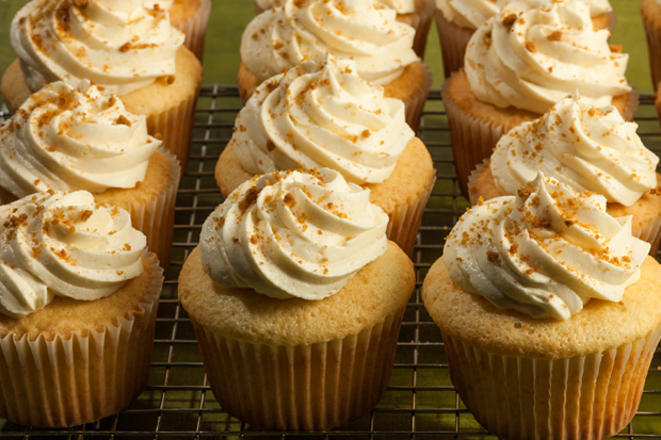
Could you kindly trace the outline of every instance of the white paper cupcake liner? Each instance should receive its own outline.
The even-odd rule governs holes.
[[[127,310],[126,316],[114,322],[99,326],[96,331],[76,333],[69,337],[56,337],[49,341],[41,335],[32,341],[25,335],[17,339],[13,333],[0,338],[0,416],[14,423],[42,427],[65,427],[88,423],[113,414],[126,407],[145,388],[150,366],[159,296],[163,281],[163,272],[155,258],[150,256],[148,260],[153,272],[153,280],[148,294],[136,310]]]
[[[646,337],[600,353],[554,360],[504,356],[488,352],[453,337],[443,335],[452,380],[467,407],[484,427],[497,436],[511,440],[532,439],[601,440],[616,434],[632,420],[639,404],[650,364],[661,335],[661,328]]]
[[[189,19],[181,23],[176,26],[180,31],[184,33],[186,37],[185,42],[185,46],[196,55],[199,60],[203,59],[205,36],[211,9],[211,0],[200,0],[200,7],[195,15]]]
[[[389,221],[386,232],[388,239],[394,242],[410,257],[413,255],[414,248],[418,231],[421,223],[424,210],[427,204],[436,180],[436,176],[434,176],[429,185],[420,195],[417,199],[411,200],[409,203],[396,207],[393,212],[388,212],[389,217]]]
[[[419,126],[421,117],[432,83],[432,75],[430,70],[426,64],[422,63],[424,70],[424,81],[417,93],[413,94],[402,100],[405,105],[405,115],[406,121],[413,130],[416,132]]]
[[[445,77],[450,77],[452,73],[460,69],[464,64],[464,55],[469,41],[474,32],[472,29],[464,28],[446,20],[441,10],[437,9],[435,13],[435,20],[441,46]]]
[[[390,378],[403,310],[380,323],[355,335],[312,345],[274,346],[249,343],[216,335],[193,322],[211,388],[223,409],[234,416],[256,427],[281,430],[325,430],[339,426],[366,413],[374,407],[380,398]]]
[[[632,228],[632,234],[642,240],[651,244],[649,255],[656,256],[661,240],[661,212],[655,219],[654,219],[644,224]]]

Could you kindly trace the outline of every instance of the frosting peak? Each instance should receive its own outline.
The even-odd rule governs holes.
[[[389,177],[406,146],[414,134],[405,121],[405,111],[403,101],[384,97],[383,88],[369,85],[357,75],[355,62],[348,60],[336,60],[331,54],[324,58],[306,62],[262,83],[238,115],[232,140],[234,150],[243,168],[252,174],[261,174],[283,169],[328,167],[339,171],[346,179],[360,184],[382,182]]]
[[[500,197],[478,204],[463,215],[448,237],[442,257],[453,281],[465,290],[483,296],[498,307],[515,310],[539,318],[568,319],[583,308],[584,304],[592,298],[616,302],[620,301],[626,288],[639,279],[641,265],[651,246],[631,235],[631,217],[615,218],[606,213],[606,200],[603,196],[578,192],[552,178],[546,178],[540,172],[530,186],[520,189],[517,196]]]
[[[108,296],[123,286],[127,281],[140,275],[143,270],[141,257],[146,247],[146,239],[142,233],[132,227],[130,215],[122,209],[95,204],[93,196],[84,190],[70,193],[35,194],[0,207],[0,313],[12,317],[24,316],[43,308],[57,295],[88,301]]]
[[[359,75],[366,80],[381,85],[386,84],[400,76],[406,66],[418,60],[412,48],[415,31],[412,27],[396,20],[396,12],[373,0],[330,0],[322,2],[309,0],[283,0],[282,5],[268,10],[254,18],[244,31],[241,44],[241,59],[248,69],[262,81],[282,72],[307,60],[331,53],[338,58],[355,60]]]
[[[19,198],[35,192],[51,190],[59,191],[84,190],[100,192],[110,188],[132,188],[145,178],[149,158],[161,143],[148,135],[145,117],[129,113],[119,99],[84,80],[75,88],[61,82],[49,83],[29,98],[9,120],[0,125],[0,186]]]
[[[278,172],[254,178],[238,187],[209,217],[203,225],[200,240],[202,262],[206,271],[212,279],[223,287],[236,288],[253,288],[256,292],[278,299],[297,298],[320,300],[339,291],[358,270],[384,253],[387,247],[386,230],[388,217],[381,209],[369,201],[369,191],[345,181],[339,173],[328,168],[308,173],[296,171]]]
[[[609,201],[631,206],[647,191],[657,187],[656,168],[660,159],[644,146],[636,132],[637,124],[625,121],[614,106],[594,107],[581,97],[573,96],[559,101],[540,119],[520,125],[502,137],[495,149],[490,162],[491,171],[500,187],[509,194],[515,194],[518,188],[534,180],[538,170],[568,184],[577,191],[591,191],[605,196]]]
[[[120,1],[98,0],[77,1],[69,0],[32,0],[17,13],[11,24],[11,43],[19,58],[28,85],[33,92],[45,84],[60,79],[74,86],[82,79],[88,79],[118,94],[125,94],[150,84],[160,77],[175,75],[175,53],[184,42],[185,36],[171,26],[168,11],[160,7],[158,3],[146,7],[149,2],[125,0]]]
[[[594,30],[588,4],[578,0],[553,1],[552,5],[529,9],[520,0],[509,3],[501,12],[480,26],[469,42],[465,57],[465,70],[473,93],[482,101],[501,107],[513,106],[520,109],[542,114],[556,102],[575,91],[593,105],[604,106],[612,104],[612,97],[628,93],[631,89],[624,76],[629,56],[613,50],[608,42],[609,34],[607,30]]]

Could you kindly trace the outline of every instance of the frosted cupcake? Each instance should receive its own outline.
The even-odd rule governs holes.
[[[424,58],[424,54],[426,46],[428,34],[435,9],[433,0],[376,0],[381,4],[386,7],[393,9],[397,12],[397,20],[407,24],[415,29],[416,33],[414,39],[413,48],[420,58]],[[257,13],[261,13],[273,7],[279,6],[284,3],[282,0],[255,0],[255,6]]]
[[[442,52],[445,75],[447,77],[464,66],[464,55],[469,41],[476,29],[490,18],[497,15],[502,7],[517,0],[436,0],[436,20]],[[594,27],[600,29],[608,29],[612,32],[615,22],[615,15],[611,6],[607,0],[587,0]],[[527,0],[520,3],[521,7],[530,8],[552,5],[553,0]]]
[[[583,1],[567,0],[555,2],[550,6],[524,10],[518,1],[510,2],[498,16],[491,18],[476,31],[467,47],[465,67],[456,73],[445,83],[442,94],[449,121],[458,179],[465,193],[468,174],[488,155],[502,135],[519,124],[537,118],[560,100],[576,91],[589,103],[599,106],[615,105],[626,120],[632,120],[639,98],[624,78],[628,57],[609,45],[607,30],[594,30],[588,5]]]
[[[382,210],[369,202],[369,191],[347,182],[335,171],[322,169],[309,174],[295,171],[279,172],[255,178],[241,185],[203,224],[199,245],[185,262],[179,280],[179,299],[193,323],[212,391],[224,410],[255,427],[283,430],[328,430],[366,413],[375,406],[387,384],[391,372],[401,320],[409,297],[415,286],[415,276],[412,263],[396,245],[387,241],[385,233],[388,218]]]
[[[407,121],[413,128],[417,127],[422,109],[431,85],[431,74],[412,49],[415,31],[410,25],[397,21],[395,11],[382,5],[376,0],[331,0],[324,2],[309,0],[285,0],[282,5],[271,9],[255,17],[248,25],[242,37],[241,48],[241,63],[238,75],[238,84],[244,103],[260,83],[301,63],[330,53],[339,59],[350,59],[355,60],[358,74],[370,83],[384,87],[386,96],[403,100],[406,107]]]
[[[511,439],[548,438],[577,439],[604,439],[617,433],[631,421],[639,404],[648,370],[661,335],[661,267],[648,253],[650,244],[631,236],[631,217],[614,218],[606,212],[606,198],[597,195],[577,192],[570,187],[540,174],[530,186],[522,189],[517,196],[499,197],[477,205],[463,215],[448,237],[442,257],[431,268],[423,284],[422,297],[427,311],[441,330],[453,383],[467,407],[479,422],[496,436]]]
[[[185,165],[192,132],[192,119],[203,69],[194,54],[183,46],[185,36],[170,25],[168,12],[157,5],[148,10],[141,2],[114,2],[107,0],[72,1],[58,0],[33,0],[26,4],[14,17],[11,27],[11,44],[19,58],[4,72],[0,89],[9,108],[16,109],[33,93],[47,83],[62,80],[75,87],[81,79],[87,79],[113,93],[118,94],[129,112],[146,116],[150,134],[162,136],[166,147]]]
[[[185,46],[196,55],[199,60],[203,59],[205,36],[211,9],[211,0],[150,0],[148,2],[157,2],[161,8],[169,10],[171,24],[185,35]]]
[[[14,423],[40,427],[63,427],[84,424],[111,415],[124,408],[141,392],[147,381],[153,344],[155,322],[163,275],[155,257],[145,253],[145,236],[132,228],[129,214],[124,210],[96,203],[91,193],[79,191],[67,194],[60,193],[32,195],[0,207],[0,322],[0,416]]]
[[[435,173],[430,153],[405,122],[404,105],[401,101],[385,97],[381,87],[371,85],[358,76],[355,61],[339,60],[329,56],[306,62],[262,83],[238,115],[233,136],[216,165],[215,176],[222,193],[227,196],[242,183],[255,175],[288,169],[328,167],[337,170],[348,180],[371,190],[371,201],[384,209],[389,216],[388,237],[411,255],[424,209],[435,181]]]
[[[146,117],[128,113],[121,100],[84,80],[76,89],[62,82],[50,83],[26,100],[11,118],[0,125],[0,203],[7,203],[36,192],[85,190],[94,193],[97,201],[126,209],[131,215],[133,226],[146,234],[149,248],[157,254],[166,267],[168,263],[171,246],[175,201],[180,175],[179,164],[175,156],[161,147],[161,141],[148,135]]]
[[[507,195],[515,195],[519,189],[535,179],[538,171],[542,171],[546,176],[553,177],[579,191],[588,191],[603,195],[608,200],[608,213],[617,217],[632,215],[633,235],[652,244],[651,253],[655,256],[661,234],[661,175],[655,173],[660,159],[644,146],[636,132],[637,124],[625,121],[613,106],[595,107],[580,97],[569,97],[560,101],[542,117],[514,128],[500,139],[490,159],[476,168],[469,178],[469,193],[472,204],[480,197],[485,199]]]

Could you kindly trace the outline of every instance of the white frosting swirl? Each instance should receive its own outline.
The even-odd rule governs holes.
[[[375,0],[378,2],[390,8],[395,10],[399,14],[406,14],[415,12],[416,6],[415,4],[416,0]],[[285,0],[256,0],[258,7],[262,10],[266,10],[275,7],[280,6]]]
[[[330,0],[322,2],[310,0],[285,0],[281,6],[263,12],[251,21],[244,32],[241,44],[241,59],[248,69],[262,81],[310,59],[331,53],[338,58],[351,58],[356,62],[359,75],[366,80],[381,85],[386,84],[400,76],[406,66],[419,60],[412,48],[415,31],[411,26],[396,20],[396,12],[379,4],[376,0]]]
[[[370,192],[345,181],[338,172],[328,169],[320,169],[309,174],[297,171],[279,172],[254,178],[238,187],[228,198],[204,223],[200,239],[202,261],[205,269],[212,279],[222,286],[230,288],[251,288],[259,293],[278,299],[297,298],[320,300],[337,292],[363,267],[383,254],[387,248],[386,229],[388,217],[381,209],[369,202]]]
[[[9,120],[0,125],[0,186],[17,197],[48,190],[67,191],[82,189],[94,192],[101,192],[109,188],[132,188],[145,177],[149,159],[161,142],[148,135],[145,116],[140,116],[127,112],[121,100],[84,81],[75,89],[62,82],[49,84],[31,96]]]
[[[142,274],[143,268],[141,257],[146,247],[146,239],[142,233],[132,227],[129,213],[123,210],[102,205],[96,205],[92,194],[84,191],[68,193],[36,194],[0,207],[0,313],[12,317],[21,317],[42,309],[57,295],[75,299],[89,301],[108,296],[115,292],[129,280]]]
[[[88,79],[118,94],[125,94],[150,84],[160,77],[175,75],[175,54],[186,38],[183,34],[171,26],[167,10],[160,8],[147,9],[144,1],[122,0],[32,0],[17,13],[11,24],[11,43],[18,56],[29,87],[33,92],[51,81],[62,80],[74,86],[82,79]]]
[[[436,6],[443,14],[446,20],[456,24],[459,26],[474,30],[490,18],[494,16],[505,6],[515,1],[523,8],[528,9],[551,5],[555,0],[436,0]],[[589,4],[591,17],[595,17],[612,11],[612,7],[608,0],[584,0]]]
[[[243,169],[254,174],[263,174],[277,170],[301,168],[308,169],[327,167],[339,171],[346,179],[360,184],[382,182],[390,176],[399,158],[414,134],[406,122],[404,102],[384,97],[383,88],[370,85],[358,76],[354,62],[349,60],[337,60],[329,54],[326,58],[306,62],[262,83],[238,115],[232,140],[234,149]]]
[[[582,309],[584,304],[592,298],[616,302],[621,300],[625,289],[640,278],[640,267],[649,251],[651,245],[632,236],[631,217],[614,218],[606,213],[606,200],[603,196],[577,192],[556,180],[539,173],[532,185],[519,191],[519,195],[495,198],[474,207],[462,216],[448,237],[442,257],[453,281],[464,290],[482,296],[498,307],[515,310],[539,318],[567,319]]]
[[[518,188],[534,180],[539,169],[547,176],[553,177],[571,186],[578,191],[591,191],[605,196],[609,202],[616,202],[631,207],[645,192],[657,187],[656,168],[660,159],[644,146],[636,132],[637,124],[625,121],[614,106],[601,108],[593,107],[581,97],[569,97],[560,101],[540,119],[525,123],[513,129],[500,139],[491,158],[490,167],[495,180],[506,193],[515,194]]]
[[[556,1],[550,6],[523,11],[519,1],[514,1],[504,8],[499,15],[490,19],[478,28],[469,42],[465,57],[465,69],[472,91],[480,100],[503,108],[510,106],[540,114],[548,110],[553,104],[571,93],[578,92],[593,105],[603,106],[611,104],[613,97],[627,93],[631,90],[624,76],[628,61],[628,55],[611,51],[608,41],[609,34],[608,30],[594,30],[588,5],[578,0]]]

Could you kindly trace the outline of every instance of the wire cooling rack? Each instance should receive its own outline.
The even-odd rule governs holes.
[[[440,333],[426,312],[421,301],[419,289],[428,268],[441,254],[444,238],[468,204],[460,193],[454,172],[448,125],[438,91],[432,92],[426,105],[419,135],[431,151],[438,174],[438,180],[424,215],[414,255],[418,284],[405,313],[398,344],[393,374],[385,394],[374,410],[340,429],[321,433],[260,432],[225,413],[216,401],[209,387],[190,322],[177,300],[177,277],[184,260],[197,243],[202,222],[222,200],[213,177],[213,171],[217,158],[231,136],[234,119],[241,106],[236,87],[213,85],[201,89],[190,160],[178,193],[172,263],[168,269],[158,314],[154,355],[148,387],[129,407],[120,413],[95,423],[63,430],[41,430],[22,427],[0,420],[0,438],[19,439],[203,439],[208,438],[234,440],[253,439],[412,439],[425,440],[450,438],[493,439],[476,421],[461,401],[451,383]],[[617,438],[661,438],[661,352],[657,352],[650,370],[640,408],[633,421]],[[657,153],[661,153],[661,135],[652,97],[644,94],[636,120],[640,125],[639,132],[645,144]]]

